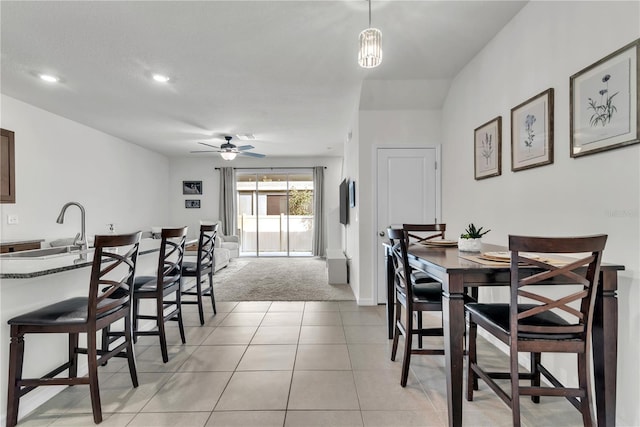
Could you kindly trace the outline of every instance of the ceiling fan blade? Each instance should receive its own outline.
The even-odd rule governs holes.
[[[190,153],[213,153],[222,152],[218,150],[198,150],[196,151],[190,151]]]
[[[220,147],[209,144],[202,142],[197,142],[202,145],[203,145],[217,149],[220,149]]]
[[[242,146],[238,146],[235,148],[239,151],[242,151],[249,150],[254,148],[254,146],[250,145],[244,145]]]
[[[258,158],[263,158],[266,156],[263,154],[256,153],[252,152],[242,151],[237,154],[241,154],[243,155]]]

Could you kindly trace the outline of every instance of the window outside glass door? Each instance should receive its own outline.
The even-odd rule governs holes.
[[[265,171],[237,171],[238,225],[240,236],[240,253],[245,256],[312,256],[313,223],[313,177],[311,169],[297,170],[271,170]]]

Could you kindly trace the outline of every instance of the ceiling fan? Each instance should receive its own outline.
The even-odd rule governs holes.
[[[239,154],[251,157],[260,158],[266,157],[264,156],[266,155],[257,153],[246,151],[255,148],[251,145],[236,146],[230,142],[233,137],[231,136],[224,136],[226,142],[219,147],[209,144],[202,142],[198,142],[199,144],[204,145],[208,147],[214,148],[216,150],[205,150],[191,151],[191,153],[219,152],[222,158],[226,160],[233,160]]]

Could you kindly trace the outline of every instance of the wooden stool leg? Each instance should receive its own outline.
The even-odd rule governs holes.
[[[69,361],[70,364],[69,369],[69,377],[73,378],[77,377],[78,359],[78,353],[77,353],[79,334],[77,333],[69,333],[68,343]]]
[[[157,311],[157,324],[161,350],[163,362],[166,363],[168,362],[168,355],[166,338],[164,320],[164,306],[163,301],[160,297],[156,299],[157,305],[156,309]]]
[[[531,353],[530,358],[531,356],[531,372],[533,375],[531,381],[531,387],[540,387],[541,381],[541,374],[539,368],[541,361],[541,353]],[[531,400],[535,403],[540,403],[540,396],[531,396]]]
[[[468,330],[468,350],[467,383],[467,400],[472,402],[473,398],[473,392],[478,389],[478,385],[477,376],[473,370],[472,366],[477,363],[477,353],[476,346],[477,330],[477,326],[474,322],[470,321]]]
[[[394,312],[395,312],[393,339],[391,355],[391,361],[395,361],[397,350],[398,345],[399,337],[401,333],[398,324],[401,318],[401,314],[402,308],[401,304],[396,300],[395,304],[395,308]]]
[[[208,274],[209,284],[209,290],[213,309],[214,315],[217,314],[213,285],[213,267],[211,267],[211,269]]]
[[[588,426],[592,426],[593,424],[591,404],[591,397],[590,376],[588,358],[588,353],[578,353],[578,367],[579,387],[585,392],[584,397],[581,397],[580,402],[580,410],[582,414],[583,421],[583,425]]]
[[[204,325],[204,314],[203,310],[202,291],[202,284],[201,286],[202,279],[199,273],[196,278],[196,294],[200,323],[202,325]]]
[[[176,294],[176,302],[177,308],[178,324],[182,343],[185,344],[186,342],[186,338],[184,329],[184,325],[182,316],[181,301],[181,293],[179,288]]]
[[[11,336],[9,362],[8,393],[6,427],[14,427],[17,423],[19,406],[20,390],[19,382],[22,378],[22,374],[24,350],[24,334],[21,333],[18,326],[11,325]]]
[[[407,301],[406,314],[406,322],[405,327],[406,331],[405,336],[405,346],[403,360],[401,379],[401,386],[405,388],[408,378],[409,368],[410,364],[410,360],[412,351],[413,325],[413,311],[411,305]]]
[[[96,331],[89,330],[87,334],[87,348],[88,370],[89,383],[92,407],[94,421],[97,425],[102,422],[101,404],[99,389],[97,365],[97,342]]]
[[[127,354],[128,365],[133,386],[138,388],[137,366],[136,368],[135,353],[133,343],[133,339],[132,322],[130,317],[125,317],[124,320],[125,329],[124,332],[124,337],[127,344],[126,350]]]

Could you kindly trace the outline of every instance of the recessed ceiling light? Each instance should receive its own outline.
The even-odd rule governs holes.
[[[153,74],[152,77],[156,82],[163,83],[167,83],[170,79],[169,77],[164,75],[158,74]]]
[[[39,74],[40,79],[50,83],[55,83],[59,81],[59,78],[55,76],[46,74]]]

